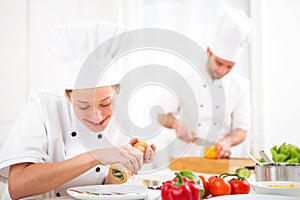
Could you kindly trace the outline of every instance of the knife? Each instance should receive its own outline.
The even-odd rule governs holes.
[[[199,137],[195,137],[194,142],[195,143],[198,145],[205,146],[213,146],[217,143],[215,142],[209,141],[209,140]]]

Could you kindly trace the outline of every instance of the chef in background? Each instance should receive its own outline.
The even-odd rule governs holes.
[[[223,84],[225,95],[225,120],[222,127],[219,140],[215,143],[218,158],[229,158],[232,152],[231,147],[235,146],[243,142],[246,138],[250,125],[250,85],[248,80],[237,74],[231,71],[240,57],[243,51],[247,46],[253,33],[254,28],[253,23],[242,10],[234,9],[230,9],[219,19],[215,31],[215,35],[207,50],[208,59],[205,67],[208,74],[212,81],[221,79]],[[180,112],[180,106],[178,109],[173,112],[166,114],[162,114],[158,116],[158,120],[164,127],[174,129],[181,145],[184,143],[186,150],[182,156],[198,156],[201,149],[201,147],[194,143],[194,139],[197,135],[201,137],[201,132],[197,134],[183,123],[180,117],[177,117]],[[201,113],[203,117],[199,122],[204,129],[202,130],[207,130],[210,125],[212,117],[212,110],[206,113]],[[200,109],[200,112],[205,112],[205,109]],[[209,139],[209,134],[206,138]],[[180,144],[178,144],[177,149]]]
[[[66,189],[76,186],[106,184],[115,183],[108,175],[107,165],[121,163],[135,174],[142,168],[143,164],[151,162],[155,151],[155,145],[150,145],[143,154],[132,146],[137,142],[137,138],[131,138],[121,132],[114,123],[113,117],[117,96],[121,88],[117,70],[110,70],[101,77],[101,81],[94,82],[90,80],[97,69],[105,66],[97,66],[97,59],[108,59],[114,56],[121,44],[114,40],[105,50],[100,52],[90,60],[86,60],[91,54],[95,54],[96,49],[105,41],[123,32],[127,29],[117,25],[104,22],[92,21],[56,27],[51,30],[48,35],[50,52],[65,64],[65,91],[57,92],[36,92],[31,95],[27,104],[15,124],[9,136],[0,153],[0,181],[8,184],[3,195],[2,199],[39,198],[45,198],[66,196]],[[88,68],[83,68],[83,63],[87,63]]]

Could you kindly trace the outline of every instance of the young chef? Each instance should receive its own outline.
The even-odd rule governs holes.
[[[126,28],[103,22],[82,22],[77,24],[56,27],[49,32],[49,49],[65,66],[65,92],[38,92],[31,95],[28,102],[20,116],[17,120],[0,154],[0,180],[8,185],[2,199],[39,198],[58,197],[67,195],[66,189],[77,186],[115,183],[107,174],[108,170],[106,165],[121,163],[134,173],[138,172],[144,163],[148,163],[152,161],[156,146],[150,145],[144,154],[132,147],[138,139],[124,135],[118,128],[113,119],[116,97],[120,90],[118,70],[109,70],[95,82],[90,80],[99,68],[106,68],[96,63],[103,63],[114,56],[120,45],[117,41],[113,41],[113,36],[126,31]],[[110,38],[110,42],[105,50],[98,51],[98,47]]]
[[[250,125],[250,89],[248,80],[231,71],[249,42],[253,31],[253,23],[242,10],[230,9],[221,17],[215,30],[216,34],[207,50],[208,60],[206,64],[206,70],[212,81],[221,79],[222,81],[225,94],[225,116],[218,140],[216,143],[218,158],[226,158],[230,156],[232,152],[231,147],[238,145],[245,140],[248,129]],[[201,148],[198,144],[192,143],[197,133],[189,127],[182,123],[181,118],[174,117],[180,113],[174,109],[174,112],[169,114],[161,115],[158,118],[161,124],[167,128],[175,129],[178,140],[177,146],[181,145],[182,152],[186,150],[182,156],[199,156]],[[198,124],[200,137],[203,137],[213,122],[212,110],[209,110],[209,105],[201,103],[205,97],[200,96],[198,99],[200,105],[199,112],[202,116]],[[198,96],[204,88],[203,84],[195,84],[194,87],[200,87]],[[209,135],[205,136],[209,139]]]

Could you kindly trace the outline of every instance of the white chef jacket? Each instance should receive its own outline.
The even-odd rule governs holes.
[[[77,120],[73,112],[72,104],[69,103],[65,97],[63,92],[36,92],[30,96],[29,101],[13,127],[12,131],[2,149],[0,153],[0,182],[8,183],[8,174],[10,165],[23,162],[42,163],[46,163],[59,162],[96,148],[100,148],[111,147],[115,145],[124,145],[129,142],[129,138],[120,132],[114,124],[112,119],[105,131],[97,133],[93,133]],[[66,188],[77,186],[103,184],[108,171],[106,166],[99,165],[88,171],[80,176],[49,192],[33,198],[41,198],[61,196],[66,196]],[[7,189],[2,199],[10,199]]]
[[[236,129],[241,129],[247,131],[249,130],[251,118],[250,99],[250,82],[245,78],[239,75],[234,72],[231,72],[222,78],[222,82],[224,90],[225,96],[225,112],[224,121],[219,135],[219,139],[225,134]],[[198,99],[199,111],[198,117],[199,121],[198,120],[199,127],[197,131],[197,135],[203,138],[207,138],[209,141],[210,137],[206,134],[209,132],[209,128],[212,122],[212,104],[209,96],[207,95],[209,91],[205,92],[208,88],[206,87],[204,82],[200,82],[198,81],[192,81],[193,89],[196,94],[196,98]],[[172,156],[176,157],[181,156],[186,157],[201,156],[204,147],[193,143],[187,143],[177,138],[176,138],[173,144],[174,146],[174,151]],[[235,146],[232,149],[232,157],[238,156],[238,151],[235,152]],[[173,114],[178,115],[178,111]],[[191,77],[188,79],[193,79],[191,74]]]

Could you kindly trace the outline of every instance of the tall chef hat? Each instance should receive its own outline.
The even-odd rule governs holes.
[[[211,51],[217,56],[221,58],[229,61],[236,62],[249,42],[253,34],[254,26],[252,21],[242,10],[234,9],[229,9],[219,20],[215,29],[215,34],[210,46]]]
[[[60,61],[61,61],[64,67],[64,89],[80,89],[114,85],[119,83],[120,79],[119,69],[115,67],[109,67],[108,65],[112,58],[116,55],[122,44],[119,40],[115,41],[113,37],[128,30],[128,28],[107,22],[99,21],[89,21],[87,22],[82,22],[60,26],[52,28],[48,31],[47,38],[48,47],[51,53]]]

